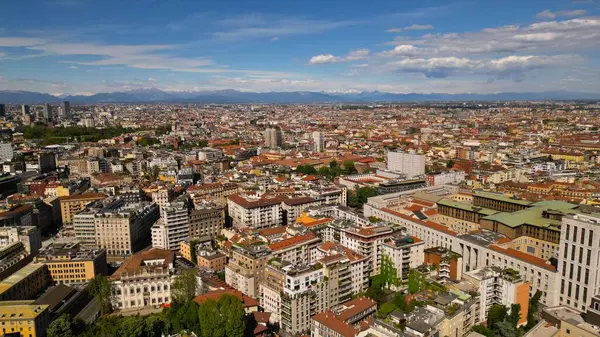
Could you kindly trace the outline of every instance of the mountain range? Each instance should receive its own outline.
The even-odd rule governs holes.
[[[457,94],[432,93],[428,94],[416,93],[406,93],[400,94],[375,91],[366,92],[336,93],[302,91],[288,92],[248,92],[233,90],[193,91],[164,91],[154,88],[121,92],[101,93],[88,96],[80,95],[66,95],[56,96],[43,93],[24,91],[0,91],[0,103],[11,104],[31,104],[54,103],[66,100],[74,104],[117,103],[205,103],[225,104],[242,103],[359,103],[392,102],[443,101],[499,101],[552,100],[600,100],[600,94],[559,91],[537,92],[512,92],[489,94],[473,94],[469,93]]]

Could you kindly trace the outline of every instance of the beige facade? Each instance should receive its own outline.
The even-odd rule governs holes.
[[[73,215],[78,212],[85,208],[85,206],[89,204],[94,201],[103,199],[107,197],[105,194],[97,193],[90,193],[86,194],[76,195],[61,197],[60,198],[61,215],[63,224],[71,224]]]

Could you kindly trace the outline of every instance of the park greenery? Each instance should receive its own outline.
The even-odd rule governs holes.
[[[97,142],[98,140],[111,138],[135,131],[129,128],[124,128],[120,126],[114,126],[103,128],[91,128],[78,126],[62,127],[48,127],[41,125],[33,125],[23,127],[23,136],[27,139],[40,139],[43,145],[50,145],[76,141],[75,139],[80,142]]]
[[[358,187],[348,193],[348,206],[354,208],[360,208],[367,202],[368,198],[372,197],[377,195],[376,189],[372,187],[368,186]]]
[[[317,170],[314,166],[310,165],[300,165],[296,168],[296,172],[301,173],[307,175],[318,175],[326,178],[332,180],[336,177],[342,175],[348,175],[357,173],[354,162],[352,161],[344,161],[340,167],[337,161],[333,160],[329,164],[329,166],[322,166]]]

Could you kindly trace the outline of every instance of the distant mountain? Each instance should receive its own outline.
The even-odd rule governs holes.
[[[164,102],[232,104],[237,103],[359,103],[392,102],[443,101],[502,101],[525,100],[593,100],[600,99],[600,94],[559,91],[534,93],[460,94],[450,94],[436,93],[428,94],[414,93],[398,94],[375,91],[367,92],[312,92],[306,91],[284,92],[246,92],[234,90],[192,91],[164,91],[153,88],[121,92],[99,93],[91,96],[73,95],[54,96],[42,93],[23,91],[0,91],[0,103],[17,104],[30,104],[51,103],[68,100],[75,104],[93,103],[141,103]]]

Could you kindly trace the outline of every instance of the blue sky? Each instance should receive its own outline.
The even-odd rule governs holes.
[[[475,93],[564,90],[582,92],[600,92],[600,3],[596,0],[554,1],[509,1],[354,1],[286,1],[80,0],[40,0],[20,1],[0,0],[0,90],[26,90],[60,94],[68,93],[81,94],[130,90],[153,87],[165,90],[203,90],[234,89],[250,91],[357,91]]]

